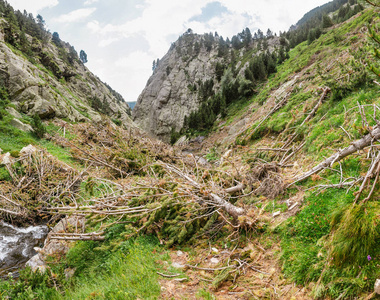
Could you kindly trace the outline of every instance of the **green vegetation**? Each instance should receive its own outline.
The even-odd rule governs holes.
[[[64,260],[52,262],[50,272],[43,274],[31,272],[28,268],[22,271],[18,280],[0,281],[0,295],[2,299],[50,299],[134,299],[157,299],[160,294],[160,289],[157,272],[160,267],[159,261],[169,260],[168,255],[160,248],[157,238],[147,236],[128,240],[121,243],[112,252],[104,250],[105,245],[110,244],[118,236],[111,232],[116,228],[109,228],[109,239],[101,245],[99,242],[79,242],[70,251]],[[67,280],[64,273],[66,268],[76,268],[74,277]]]
[[[32,127],[36,136],[40,139],[43,138],[44,135],[47,131],[45,126],[42,122],[39,116],[37,114],[33,116],[32,123]]]
[[[59,126],[44,123],[37,117],[24,117],[33,127],[36,134],[22,132],[10,126],[11,117],[4,108],[9,105],[6,89],[0,89],[0,147],[17,158],[21,147],[30,143],[47,148],[53,155],[85,172],[84,178],[69,191],[65,186],[52,200],[49,209],[57,204],[68,215],[78,213],[86,216],[86,231],[104,231],[104,241],[78,241],[65,256],[52,256],[48,262],[49,270],[46,274],[33,273],[28,269],[22,270],[18,280],[0,281],[0,297],[7,299],[158,299],[161,293],[157,272],[173,273],[167,249],[162,248],[187,247],[195,266],[210,258],[214,245],[230,252],[216,268],[216,272],[201,272],[202,278],[214,291],[221,288],[232,291],[242,283],[252,284],[251,278],[239,279],[260,259],[266,260],[272,250],[276,251],[286,280],[278,276],[277,280],[291,286],[293,281],[312,291],[314,298],[351,299],[372,291],[375,280],[380,276],[378,262],[380,258],[379,191],[372,175],[359,194],[360,180],[350,186],[337,184],[363,177],[378,153],[376,149],[367,149],[330,165],[322,172],[292,186],[287,186],[302,169],[310,168],[369,132],[377,124],[379,99],[378,88],[363,62],[368,59],[363,38],[358,38],[363,24],[376,17],[376,12],[368,10],[349,22],[330,30],[330,26],[347,19],[362,8],[353,0],[348,1],[335,0],[304,16],[297,29],[280,35],[278,48],[269,51],[269,41],[275,37],[269,29],[265,35],[260,29],[254,35],[246,28],[229,42],[220,38],[217,46],[220,62],[215,65],[216,78],[200,81],[188,87],[198,98],[202,105],[186,119],[186,133],[190,135],[211,130],[219,118],[219,126],[229,126],[237,116],[251,117],[253,125],[228,145],[233,156],[218,166],[223,149],[218,149],[219,140],[205,152],[205,158],[216,166],[204,168],[189,156],[181,156],[172,148],[124,130],[106,123],[100,125],[78,124],[74,133],[66,132],[64,137],[74,145],[70,148],[42,138],[46,132],[53,132],[62,137]],[[26,200],[35,214],[44,212],[42,190],[54,190],[51,186],[36,189],[34,185],[16,196]],[[185,62],[198,53],[202,46],[207,52],[213,49],[216,35],[206,34],[201,43],[179,53]],[[211,194],[218,193],[237,206],[244,205],[245,213],[237,217],[230,215]],[[269,293],[267,277],[271,280],[277,275],[263,265],[263,269],[253,269],[265,286],[265,293]],[[92,97],[89,101],[94,109],[106,113],[110,109],[105,98]],[[204,284],[195,289],[197,298],[216,299]],[[242,181],[246,190],[230,193],[225,190]],[[298,197],[296,210],[290,211],[287,201],[292,196]],[[0,171],[0,180],[12,182],[10,174],[2,167]],[[13,167],[20,176],[24,176],[26,168],[20,162]],[[190,29],[179,41],[191,41],[194,37]],[[63,181],[64,173],[43,182]],[[172,129],[171,142],[175,142],[181,134]],[[62,45],[58,34],[53,34],[53,41],[57,46]],[[375,27],[370,30],[371,38],[377,39]],[[283,163],[280,156],[295,155]],[[43,20],[41,16],[36,23],[43,28]],[[277,219],[271,214],[278,211],[282,214]],[[73,277],[66,278],[67,271],[73,271]],[[284,98],[283,104],[268,114]],[[116,125],[121,125],[120,119],[112,119]],[[220,83],[221,89],[216,92],[214,86]],[[271,298],[273,293],[257,296]],[[54,74],[54,65],[46,64]],[[159,67],[158,59],[153,65],[153,69]],[[17,43],[8,36],[9,43]],[[241,58],[239,68],[237,58]]]

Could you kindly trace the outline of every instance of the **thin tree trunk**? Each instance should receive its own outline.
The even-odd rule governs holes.
[[[361,139],[358,140],[351,143],[351,145],[347,147],[342,150],[335,153],[331,156],[307,172],[306,172],[295,179],[292,183],[287,186],[288,187],[309,177],[332,165],[336,162],[339,161],[345,157],[352,154],[357,151],[361,150],[372,143],[374,141],[380,138],[380,127],[376,126],[372,131]]]

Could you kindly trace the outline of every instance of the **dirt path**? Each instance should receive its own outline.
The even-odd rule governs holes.
[[[166,299],[278,299],[291,300],[312,299],[309,295],[311,291],[307,288],[297,286],[289,280],[283,278],[279,261],[277,257],[280,250],[279,245],[273,240],[266,238],[265,243],[268,245],[266,249],[257,242],[249,243],[246,248],[232,250],[224,249],[219,249],[210,245],[211,249],[196,249],[197,255],[195,256],[182,251],[171,251],[172,266],[184,266],[178,270],[184,274],[175,278],[161,278],[160,283],[162,291],[161,298]],[[194,262],[199,262],[196,267],[207,269],[215,269],[223,267],[229,261],[233,261],[235,254],[239,252],[240,254],[245,251],[250,258],[248,263],[253,268],[241,268],[240,272],[232,272],[228,279],[221,284],[218,288],[214,288],[213,281],[217,272],[206,270],[201,270],[187,267],[187,265],[195,265]],[[181,281],[185,276],[187,280]]]

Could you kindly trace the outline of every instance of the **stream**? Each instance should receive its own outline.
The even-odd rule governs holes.
[[[43,243],[48,233],[48,227],[43,225],[37,226],[32,226],[25,228],[19,228],[9,224],[0,221],[0,277],[5,277],[7,274],[12,273],[14,278],[18,276],[17,269],[21,268],[30,258],[36,254],[34,247],[39,246],[43,246]]]

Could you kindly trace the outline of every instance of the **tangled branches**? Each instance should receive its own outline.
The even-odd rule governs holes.
[[[78,191],[83,175],[64,163],[60,162],[44,150],[38,150],[34,147],[30,145],[20,150],[20,157],[16,158],[12,158],[8,153],[3,156],[3,164],[8,171],[12,179],[11,183],[0,195],[0,210],[6,218],[10,215],[24,218],[37,219],[44,216],[39,214],[42,207],[49,206],[52,202],[62,203],[74,201],[73,195]]]

